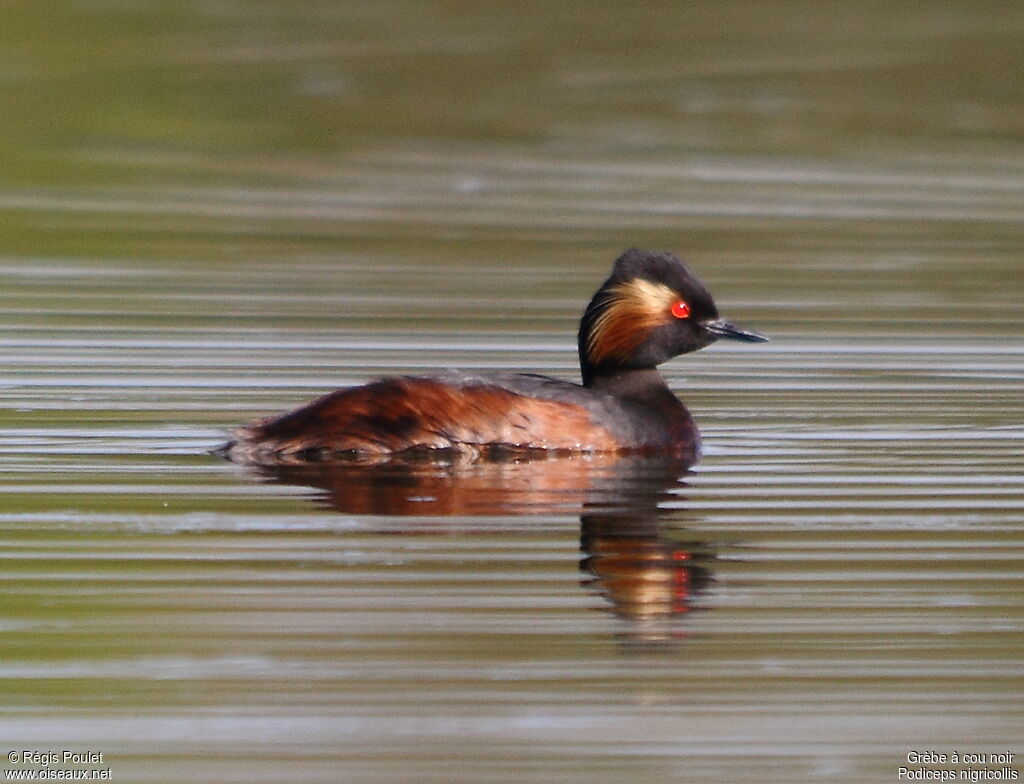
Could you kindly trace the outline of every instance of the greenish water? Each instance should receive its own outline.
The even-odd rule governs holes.
[[[1021,753],[1024,503],[1024,8],[1014,3],[672,3],[576,5],[220,2],[12,2],[0,14],[0,559],[0,751],[97,750],[110,770],[111,781],[896,782],[910,751]],[[519,369],[575,378],[575,322],[617,253],[630,245],[671,249],[691,260],[729,317],[773,336],[769,345],[718,345],[668,364],[666,374],[702,425],[707,455],[689,475],[654,461],[569,460],[519,464],[390,466],[256,474],[207,455],[231,425],[379,375],[444,368]]]

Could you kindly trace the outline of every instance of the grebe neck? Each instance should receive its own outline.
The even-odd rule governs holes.
[[[604,371],[593,371],[584,374],[584,386],[588,388],[622,398],[648,401],[664,397],[666,393],[674,396],[660,372],[655,368],[617,368]]]

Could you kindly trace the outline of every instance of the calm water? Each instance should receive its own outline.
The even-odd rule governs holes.
[[[1024,680],[1024,8],[1015,3],[740,3],[559,6],[227,2],[12,4],[3,9],[0,85],[5,153],[0,166],[0,612],[0,751],[95,750],[111,780],[148,782],[895,782],[909,751],[1014,752],[1021,771]],[[230,426],[376,375],[445,368],[522,369],[575,378],[575,321],[616,254],[629,245],[673,249],[693,261],[728,317],[774,337],[768,345],[720,344],[670,363],[665,372],[702,424],[707,455],[691,472],[657,460],[586,458],[494,464],[419,463],[253,472],[207,455]]]

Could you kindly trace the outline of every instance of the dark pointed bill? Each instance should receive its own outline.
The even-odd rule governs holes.
[[[702,326],[704,330],[720,338],[727,338],[750,342],[760,342],[769,341],[768,337],[756,332],[750,331],[736,326],[719,318],[718,320],[702,322]]]

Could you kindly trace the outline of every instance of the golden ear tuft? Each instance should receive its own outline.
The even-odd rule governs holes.
[[[679,294],[666,285],[641,278],[634,278],[611,287],[599,313],[594,321],[587,340],[587,353],[591,362],[599,364],[610,361],[625,362],[629,357],[647,337],[652,330],[668,321],[673,304],[679,300]]]

